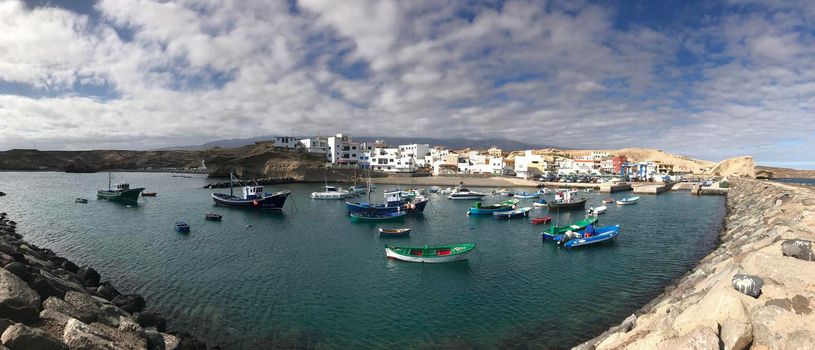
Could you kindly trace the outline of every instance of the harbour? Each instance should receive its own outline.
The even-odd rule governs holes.
[[[106,181],[107,174],[42,173],[3,173],[0,185],[9,195],[2,199],[3,211],[16,218],[26,239],[54,250],[79,263],[93,265],[123,288],[145,295],[153,307],[171,319],[171,326],[188,330],[213,345],[242,348],[280,344],[323,345],[340,348],[396,345],[408,347],[441,346],[452,343],[489,348],[515,345],[561,347],[588,339],[652,298],[712,249],[724,213],[722,197],[698,197],[672,193],[643,197],[636,206],[611,206],[599,219],[601,225],[620,224],[624,231],[614,243],[571,250],[540,241],[540,232],[549,226],[530,223],[533,218],[552,215],[552,225],[562,225],[584,218],[584,211],[556,212],[533,208],[528,217],[509,220],[464,215],[473,200],[454,201],[432,193],[423,214],[406,216],[398,225],[412,227],[409,237],[380,238],[379,223],[352,223],[342,201],[309,200],[309,193],[319,190],[323,184],[287,184],[266,186],[266,192],[292,191],[282,212],[243,210],[214,205],[204,177],[180,178],[169,174],[113,173],[114,177],[159,193],[158,197],[144,198],[134,207],[94,199],[83,205],[72,202],[75,197],[92,193]],[[465,242],[478,245],[467,261],[435,265],[387,260],[384,245],[416,246]],[[21,197],[36,184],[46,184],[53,195],[36,203]],[[568,312],[573,315],[574,328],[553,330],[546,326]],[[190,234],[176,234],[172,225],[181,218],[190,225]],[[587,193],[589,203],[597,207],[608,194]],[[202,213],[212,211],[223,215],[223,222],[207,222]],[[399,312],[407,307],[440,311],[406,315]],[[609,296],[601,306],[593,302],[593,292]],[[467,319],[455,317],[448,310],[467,309]],[[507,197],[489,195],[482,203],[502,202]],[[654,239],[681,230],[683,235],[666,240]],[[387,186],[381,185],[373,195],[381,197]],[[491,188],[472,187],[480,192],[490,192]],[[530,205],[533,199],[523,199],[521,205]]]

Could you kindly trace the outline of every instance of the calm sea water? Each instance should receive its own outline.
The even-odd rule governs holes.
[[[772,181],[774,181],[797,184],[811,185],[815,185],[815,179],[807,178],[790,178],[788,179],[776,179]]]
[[[538,233],[544,226],[531,225],[528,219],[496,220],[490,217],[467,217],[465,213],[470,203],[433,196],[423,216],[409,217],[399,224],[414,228],[409,239],[380,239],[375,224],[349,222],[341,201],[313,201],[307,195],[321,187],[318,183],[266,187],[269,192],[288,188],[293,193],[282,214],[214,207],[202,175],[184,179],[156,173],[117,173],[114,177],[159,193],[158,197],[144,199],[136,208],[95,200],[83,205],[74,203],[75,197],[95,198],[95,190],[107,187],[107,174],[22,173],[0,172],[0,189],[9,195],[0,199],[0,211],[7,211],[30,242],[49,248],[80,264],[91,265],[123,291],[135,291],[147,297],[149,307],[171,318],[171,327],[190,330],[210,343],[233,348],[309,347],[348,348],[564,348],[592,337],[630,314],[678,278],[714,247],[724,213],[724,197],[692,196],[685,192],[643,196],[638,205],[619,207],[612,204],[600,220],[602,225],[621,224],[624,229],[616,243],[570,251],[540,241]],[[468,261],[441,265],[405,263],[384,258],[385,243],[414,245],[477,242],[477,253]],[[178,219],[187,219],[193,230],[188,236],[175,233],[172,226]],[[206,222],[202,215],[209,210],[225,215],[222,223]],[[560,223],[582,218],[582,212],[557,216]],[[594,206],[609,195],[588,193]],[[545,209],[533,209],[533,216],[549,215]],[[383,185],[374,195],[381,201]],[[619,193],[610,196],[620,198],[631,194]]]

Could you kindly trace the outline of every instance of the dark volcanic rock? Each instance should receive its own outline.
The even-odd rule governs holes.
[[[60,298],[64,298],[66,292],[71,290],[76,291],[84,291],[84,288],[76,283],[67,281],[44,270],[41,270],[40,273],[32,276],[31,287],[39,293],[42,298],[53,296]]]
[[[10,272],[4,269],[0,269],[0,317],[7,318],[19,322],[29,323],[37,320],[39,315],[40,297],[35,291],[28,287],[24,281]]]
[[[166,321],[160,314],[153,312],[141,312],[136,315],[136,320],[138,324],[145,328],[150,327],[154,327],[160,332],[166,331]]]
[[[140,311],[145,307],[145,301],[141,295],[133,293],[135,294],[120,295],[115,297],[111,302],[115,305],[128,312],[132,313]]]
[[[756,298],[761,294],[761,289],[763,286],[764,281],[758,276],[741,274],[738,274],[733,276],[732,282],[732,286],[738,291],[742,293],[750,296]]]
[[[815,260],[815,253],[812,249],[812,242],[807,240],[794,239],[792,240],[787,240],[782,243],[782,254],[785,256],[789,256],[794,257],[798,259],[804,260],[811,261]]]
[[[0,338],[3,344],[14,350],[20,349],[31,350],[56,350],[69,349],[66,345],[46,332],[42,330],[28,327],[22,324],[14,324],[6,329]]]
[[[122,294],[114,287],[113,287],[109,281],[104,281],[102,285],[98,287],[97,292],[102,298],[112,301],[116,297]]]
[[[78,272],[79,276],[85,283],[85,285],[91,287],[98,286],[100,281],[101,277],[98,272],[94,269],[90,267],[83,267]]]
[[[180,333],[173,334],[179,339],[179,343],[178,350],[206,350],[207,348],[205,343],[196,338],[190,334],[186,332],[178,332]]]
[[[14,274],[18,277],[27,282],[30,282],[31,280],[32,273],[36,272],[36,270],[31,268],[24,264],[16,261],[10,263],[5,266],[5,269]]]
[[[77,308],[58,298],[54,297],[48,297],[43,303],[43,309],[56,311],[77,319],[85,323],[91,323],[97,320],[98,314],[91,311]]]

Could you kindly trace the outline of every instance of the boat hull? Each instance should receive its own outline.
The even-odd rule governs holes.
[[[524,207],[526,208],[522,208],[509,211],[497,212],[493,213],[494,218],[517,218],[526,217],[530,211],[532,207]]]
[[[447,255],[413,255],[400,253],[399,250],[408,250],[443,249],[448,248],[448,252],[450,247],[435,247],[424,248],[417,247],[413,248],[399,247],[385,247],[386,257],[409,262],[428,263],[445,263],[465,260],[468,259],[468,255],[474,250],[475,246],[474,244],[469,247],[458,248],[454,247],[451,249],[463,249],[463,252]]]
[[[103,190],[97,190],[97,198],[101,200],[115,201],[120,202],[136,202],[144,188],[133,188],[135,189],[124,190],[126,191]]]
[[[408,213],[404,212],[399,212],[397,213],[387,213],[383,214],[369,213],[350,213],[351,221],[355,222],[374,221],[384,221],[400,219],[404,217]]]
[[[594,235],[588,238],[573,239],[563,244],[564,247],[569,248],[573,248],[601,243],[613,240],[619,235],[620,229],[619,224],[614,226],[604,227],[598,228]]]
[[[487,194],[475,194],[459,195],[453,194],[449,196],[448,195],[448,199],[453,200],[478,200],[483,198]]]
[[[405,211],[409,213],[419,213],[423,212],[429,200],[430,199],[422,199],[424,200],[414,201],[407,203],[396,205],[375,204],[359,202],[346,202],[346,208],[349,213],[365,213],[369,212],[380,213],[391,213],[401,211]]]
[[[215,203],[219,205],[243,208],[252,209],[277,210],[282,210],[286,200],[290,194],[289,190],[255,199],[242,199],[242,198],[222,193],[213,193],[212,197]]]
[[[551,201],[547,203],[549,210],[577,210],[584,209],[588,198],[583,198],[578,201],[568,202],[557,202]]]

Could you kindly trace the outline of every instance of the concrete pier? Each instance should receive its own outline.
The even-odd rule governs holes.
[[[616,184],[600,184],[599,188],[599,192],[604,193],[611,193],[624,191],[628,191],[632,190],[632,187],[630,183],[618,183]]]
[[[636,194],[659,194],[669,190],[674,185],[671,183],[665,183],[661,184],[652,184],[636,186],[634,187],[633,192]]]

